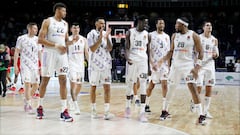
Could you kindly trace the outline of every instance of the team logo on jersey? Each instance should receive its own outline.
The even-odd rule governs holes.
[[[147,37],[148,36],[144,35],[143,39],[146,39]]]

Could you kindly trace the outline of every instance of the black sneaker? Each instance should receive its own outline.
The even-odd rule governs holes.
[[[136,99],[135,101],[135,105],[140,106],[141,104],[139,99]]]
[[[170,117],[170,114],[166,111],[162,111],[162,114],[160,116],[160,120],[162,121]]]
[[[198,119],[198,124],[205,125],[207,124],[206,120],[206,116],[204,115],[200,115]]]
[[[151,106],[147,105],[145,107],[145,112],[151,113],[149,112],[151,112],[150,107]]]

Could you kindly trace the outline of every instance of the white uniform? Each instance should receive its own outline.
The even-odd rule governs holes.
[[[130,86],[134,83],[136,83],[138,78],[139,78],[140,82],[140,92],[141,94],[145,94],[146,92],[146,84],[148,69],[148,57],[146,51],[147,51],[148,37],[148,32],[145,30],[141,32],[139,32],[135,29],[137,28],[132,28],[128,31],[130,31],[130,39],[129,58],[132,63],[131,65],[127,64],[126,71],[126,81],[128,84],[128,89],[127,94],[128,96],[131,92],[132,86]]]
[[[211,35],[209,38],[204,36],[205,35],[201,34],[199,35],[201,43],[203,50],[203,61],[202,59],[203,65],[199,72],[199,76],[197,80],[197,84],[198,86],[202,86],[204,81],[206,86],[214,86],[215,84],[215,63],[213,59],[212,58],[213,53],[217,51],[214,49],[216,46],[216,39],[215,37]]]
[[[67,53],[63,54],[60,54],[60,53],[56,48],[52,47],[44,46],[43,52],[42,65],[42,76],[50,77],[50,76],[54,75],[55,70],[57,74],[58,75],[66,75],[68,71],[68,60]],[[54,17],[50,17],[50,22],[46,39],[52,42],[56,43],[60,45],[66,46],[65,43],[65,39],[68,28],[66,21],[62,20],[61,21],[57,21]]]
[[[192,30],[188,30],[188,32],[184,34],[176,33],[174,40],[174,50],[170,69],[169,78],[170,83],[177,84],[179,84],[181,79],[183,78],[186,82],[187,83],[196,83],[195,79],[194,79],[192,74],[190,74],[192,68],[193,70],[194,66],[194,47],[193,32]]]
[[[157,33],[157,31],[154,31],[150,33],[151,39],[150,47],[152,60],[154,64],[158,64],[157,63],[161,58],[167,54],[170,49],[170,39],[169,35],[165,33],[165,32],[161,34]],[[154,65],[150,65],[152,74],[151,73],[150,81],[151,79],[153,83],[159,83],[161,79],[162,80],[167,80],[168,78],[169,67],[168,66],[168,62],[166,61],[156,70],[158,71],[153,70],[152,67]]]
[[[69,71],[69,77],[72,82],[78,83],[82,83],[84,80],[84,73],[85,69],[84,62],[85,58],[84,53],[85,49],[85,45],[87,45],[87,41],[86,38],[80,35],[79,36],[79,40],[72,45],[68,46],[68,53]],[[71,36],[69,36],[69,39],[70,41],[74,38]]]
[[[110,52],[107,49],[107,38],[112,42],[110,35],[108,37],[104,36],[106,35],[106,31],[103,31],[103,36],[101,45],[93,53],[89,48],[89,76],[90,84],[95,86],[99,84],[100,83],[107,84],[111,84],[111,76],[112,60]],[[94,29],[88,33],[87,38],[88,44],[90,48],[95,43],[96,43],[99,37],[100,32]]]
[[[17,48],[20,50],[20,61],[21,77],[24,82],[34,83],[38,83],[40,82],[39,67],[39,63],[38,52],[41,51],[42,47],[39,43],[38,45],[38,38],[37,36],[29,37],[28,34],[23,34],[25,35],[20,36],[17,38],[16,47]]]

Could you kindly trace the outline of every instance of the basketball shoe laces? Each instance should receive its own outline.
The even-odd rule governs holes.
[[[68,110],[66,108],[63,113],[63,114],[66,119],[71,118],[69,115]]]

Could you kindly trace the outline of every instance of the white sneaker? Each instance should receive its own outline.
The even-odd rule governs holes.
[[[194,113],[196,112],[195,103],[194,105],[193,100],[191,100],[190,103],[190,110],[193,114]]]
[[[76,115],[80,115],[80,110],[75,110],[74,113]]]
[[[78,106],[78,105],[74,107],[75,109],[74,114],[76,115],[80,115],[80,110]]]
[[[125,116],[126,118],[130,118],[131,116],[131,111],[130,107],[126,107],[125,112]]]
[[[91,114],[91,118],[95,119],[99,118],[98,117],[96,110],[92,110]]]
[[[140,113],[139,120],[142,122],[148,122],[148,119],[146,117],[144,112],[142,113]]]
[[[109,120],[113,118],[114,116],[114,114],[111,114],[109,111],[104,113],[104,118],[105,120]]]
[[[213,117],[208,111],[206,115],[205,113],[206,118],[213,119]]]

